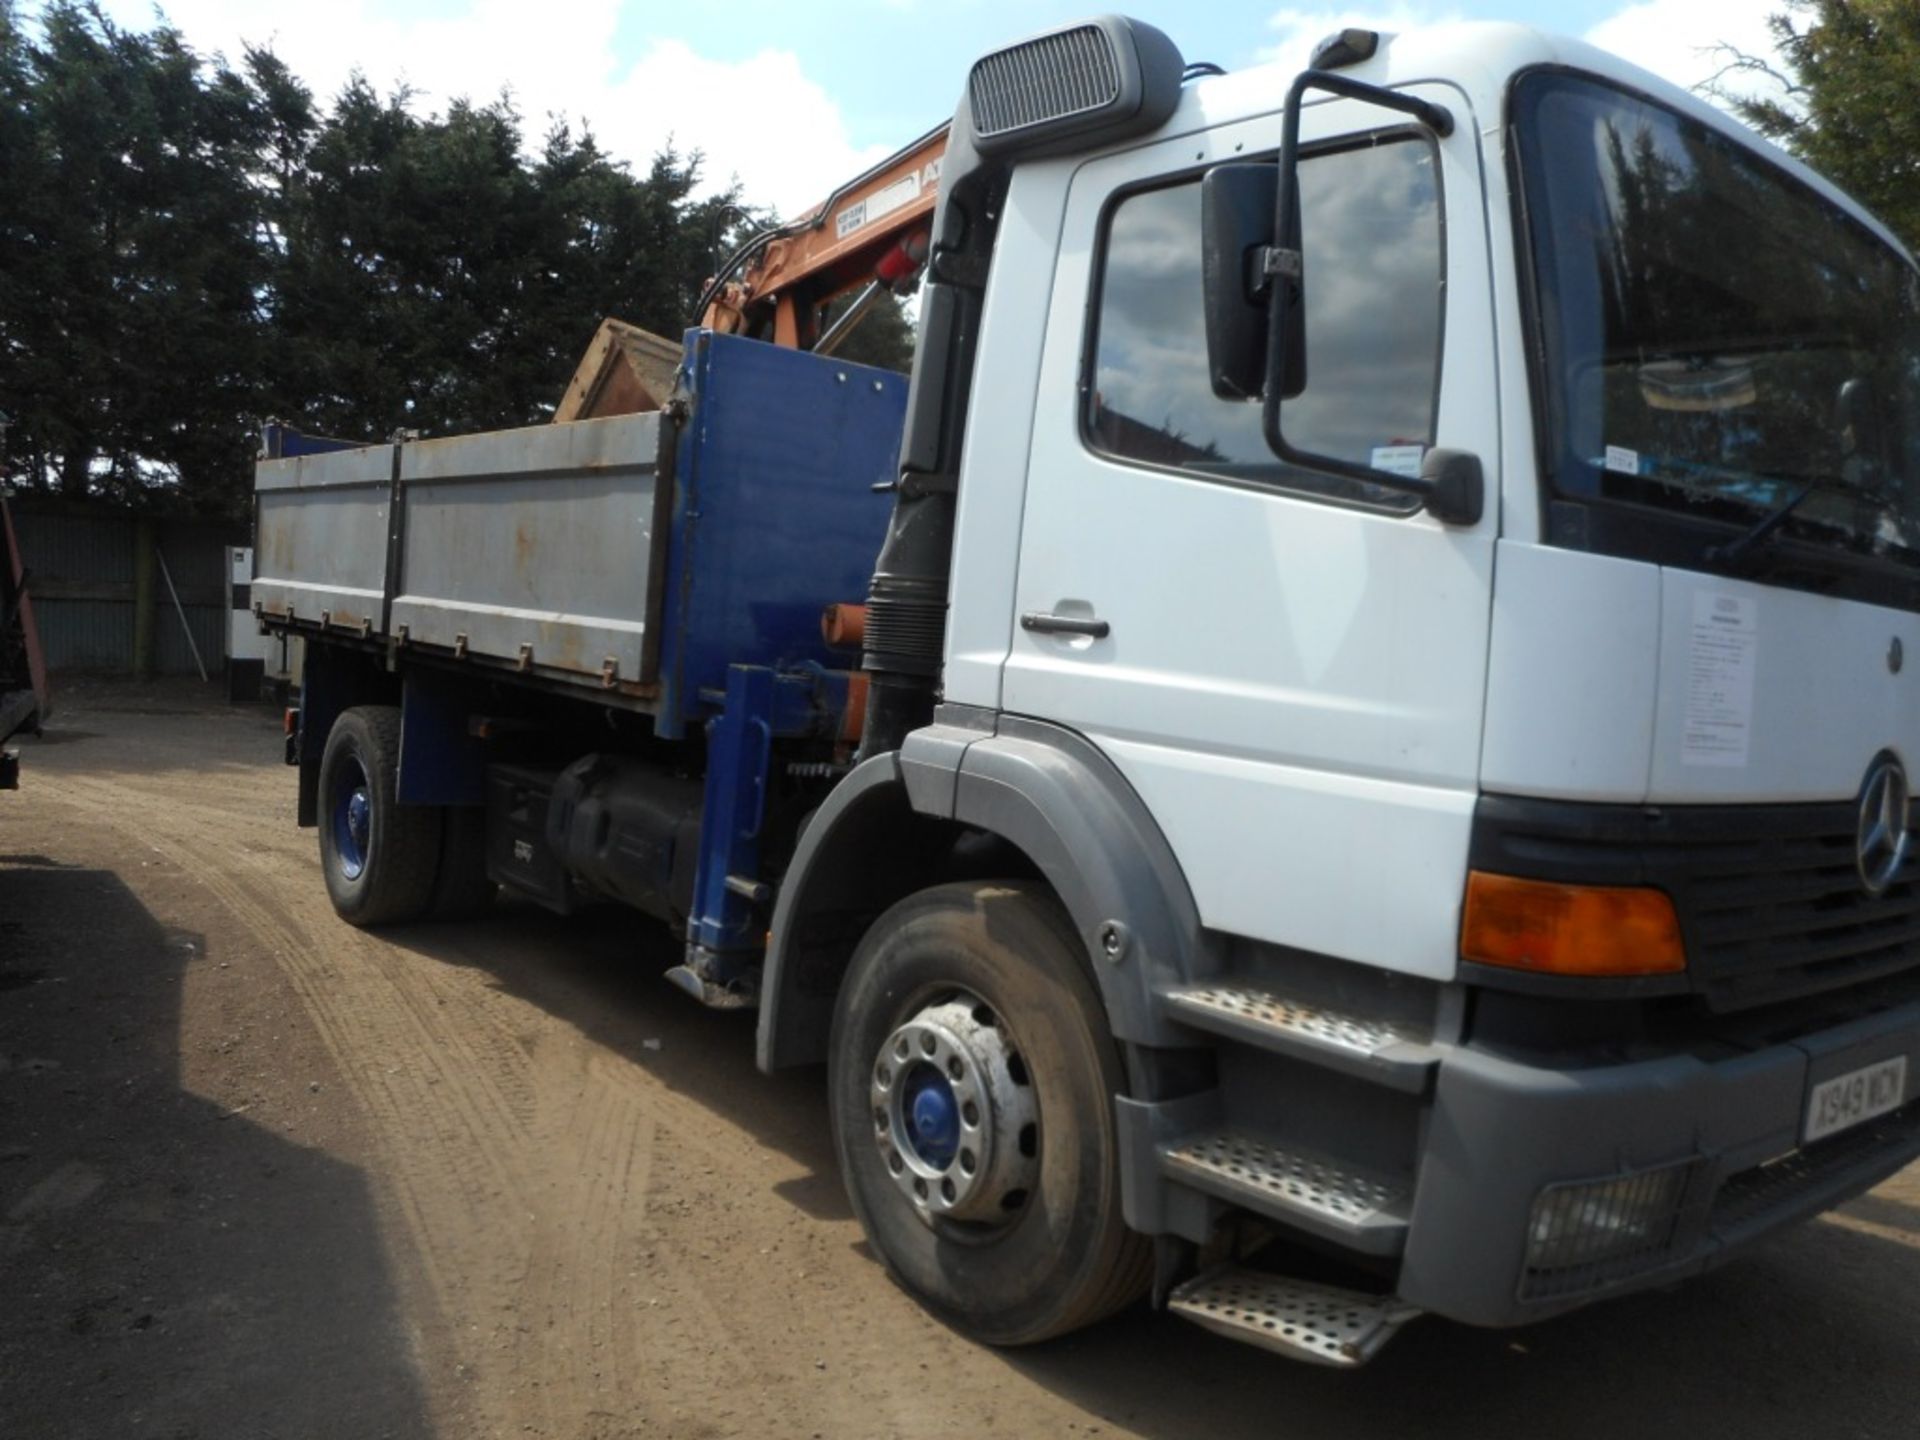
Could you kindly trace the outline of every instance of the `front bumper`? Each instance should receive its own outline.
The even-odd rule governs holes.
[[[1920,1002],[1713,1063],[1683,1055],[1589,1070],[1550,1070],[1461,1046],[1447,1053],[1439,1068],[1409,1225],[1398,1293],[1415,1306],[1468,1323],[1502,1327],[1541,1319],[1607,1295],[1665,1283],[1708,1268],[1772,1232],[1838,1205],[1920,1157]],[[1639,1176],[1666,1167],[1685,1167],[1662,1190],[1673,1198],[1671,1221],[1628,1251],[1572,1267],[1529,1266],[1528,1245],[1536,1198],[1549,1186]],[[1903,1108],[1804,1148],[1799,1143],[1811,1086],[1902,1054],[1910,1059]]]

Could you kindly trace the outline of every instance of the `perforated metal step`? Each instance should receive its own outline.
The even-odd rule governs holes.
[[[1394,1254],[1402,1248],[1407,1227],[1408,1189],[1404,1183],[1305,1151],[1288,1149],[1222,1130],[1183,1137],[1159,1151],[1162,1169],[1169,1177],[1217,1195],[1253,1212],[1326,1236],[1372,1254]]]
[[[1405,1323],[1421,1312],[1395,1299],[1372,1296],[1251,1271],[1227,1268],[1208,1273],[1173,1290],[1168,1308],[1212,1331],[1310,1363],[1347,1368],[1357,1367],[1372,1359]]]
[[[1187,1024],[1272,1050],[1284,1051],[1415,1093],[1425,1087],[1436,1060],[1432,1050],[1420,1038],[1393,1024],[1295,1000],[1241,981],[1173,988],[1162,995],[1174,1017]]]

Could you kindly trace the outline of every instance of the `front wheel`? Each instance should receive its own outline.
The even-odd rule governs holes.
[[[322,867],[333,907],[345,921],[364,927],[419,918],[432,903],[440,853],[442,814],[438,807],[399,805],[396,794],[401,712],[393,706],[359,706],[340,713],[323,749],[319,775],[319,838]]]
[[[1032,1343],[1090,1324],[1137,1298],[1148,1281],[1150,1250],[1122,1219],[1113,1100],[1122,1087],[1121,1062],[1071,923],[1052,895],[1029,882],[942,885],[907,898],[875,923],[853,958],[836,1006],[830,1065],[835,1142],[852,1203],[870,1241],[899,1283],[940,1318],[978,1339],[1002,1345]]]

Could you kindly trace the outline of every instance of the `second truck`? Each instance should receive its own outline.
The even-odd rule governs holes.
[[[727,324],[689,332],[675,397],[656,413],[310,454],[291,436],[260,466],[254,602],[264,623],[308,642],[292,761],[336,909],[357,925],[464,912],[501,887],[554,910],[624,902],[685,938],[676,983],[711,1005],[756,1006],[762,1068],[823,1063],[844,1182],[877,1256],[932,1313],[995,1344],[1057,1336],[1147,1295],[1188,1319],[1303,1360],[1357,1365],[1417,1313],[1509,1326],[1696,1273],[1865,1189],[1920,1155],[1920,903],[1906,762],[1920,747],[1920,276],[1888,230],[1828,184],[1706,105],[1593,48],[1506,26],[1338,34],[1304,73],[1193,74],[1160,32],[1110,17],[1036,36],[975,63],[938,160],[912,383],[810,352],[811,311],[785,311],[765,344],[742,289],[714,295]],[[822,634],[823,607],[864,604],[863,638]]]

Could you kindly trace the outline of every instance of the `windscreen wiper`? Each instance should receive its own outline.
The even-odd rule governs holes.
[[[1738,572],[1748,556],[1769,542],[1789,517],[1819,486],[1819,481],[1809,481],[1733,540],[1724,544],[1715,544],[1706,551],[1705,558],[1709,564],[1721,565]]]

